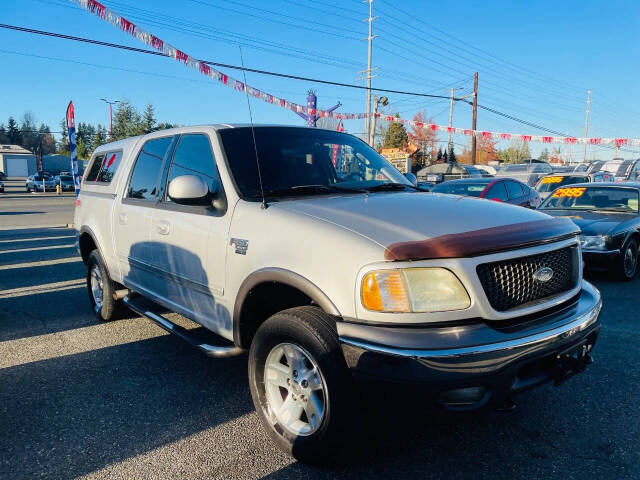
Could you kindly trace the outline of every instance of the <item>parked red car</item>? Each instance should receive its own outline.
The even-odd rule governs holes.
[[[432,190],[433,193],[442,193],[477,197],[521,206],[531,208],[536,208],[541,204],[541,199],[539,193],[523,183],[513,179],[503,178],[466,178],[468,179],[451,180],[435,186]]]

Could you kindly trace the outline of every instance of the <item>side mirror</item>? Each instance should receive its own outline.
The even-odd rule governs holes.
[[[183,175],[175,178],[170,182],[168,190],[168,196],[174,203],[186,205],[205,205],[209,204],[211,197],[217,193],[217,188],[214,188],[215,192],[210,192],[207,182],[202,177],[195,175]]]
[[[410,172],[409,172],[405,174],[405,177],[411,182],[413,186],[416,186],[417,184],[417,179],[416,175]]]

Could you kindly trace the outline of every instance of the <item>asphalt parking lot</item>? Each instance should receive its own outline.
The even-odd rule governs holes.
[[[411,409],[373,404],[353,426],[359,432],[352,446],[322,467],[302,465],[279,451],[265,436],[253,409],[247,381],[246,357],[211,360],[147,321],[130,313],[111,323],[99,323],[91,312],[84,282],[85,270],[73,247],[73,231],[63,226],[72,221],[73,196],[21,194],[18,185],[0,198],[0,479],[124,478],[453,478],[522,478],[603,479],[640,478],[640,296],[640,279],[622,284],[602,275],[591,278],[604,296],[601,337],[594,353],[595,362],[587,371],[558,388],[548,385],[519,396],[517,409],[508,413],[489,411],[455,415],[420,410],[419,399],[411,399]]]

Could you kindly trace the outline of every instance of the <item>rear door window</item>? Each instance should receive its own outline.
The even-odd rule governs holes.
[[[507,201],[508,197],[507,196],[507,192],[504,185],[505,182],[499,182],[494,184],[483,198],[492,199],[497,199],[501,201]]]
[[[138,155],[129,183],[127,191],[127,198],[134,199],[153,201],[157,200],[158,190],[158,183],[162,170],[164,159],[172,143],[173,137],[164,137],[148,140],[144,145]]]
[[[522,189],[520,185],[517,183],[513,181],[506,181],[506,186],[508,193],[508,195],[510,199],[514,199],[521,198],[524,194]]]

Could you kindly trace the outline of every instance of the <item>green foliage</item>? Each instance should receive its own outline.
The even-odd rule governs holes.
[[[541,152],[539,156],[539,160],[548,161],[549,159],[549,152],[547,148],[544,148],[542,152]]]
[[[452,143],[450,145],[449,143],[447,154],[447,160],[450,162],[457,162],[457,158],[454,151],[454,147]]]
[[[7,139],[10,144],[21,145],[21,136],[19,128],[17,123],[13,117],[9,117],[8,121],[7,130]]]
[[[150,133],[155,130],[156,125],[156,121],[153,104],[147,104],[144,112],[142,118],[142,132],[145,134]]]
[[[408,135],[406,130],[403,124],[394,122],[390,124],[385,136],[384,143],[384,148],[399,148],[404,146],[408,141]],[[397,119],[399,116],[397,113],[396,115]]]
[[[498,154],[499,160],[505,163],[520,163],[531,158],[531,154],[529,148],[528,143],[523,141],[514,139],[507,148],[502,150],[498,150]]]

